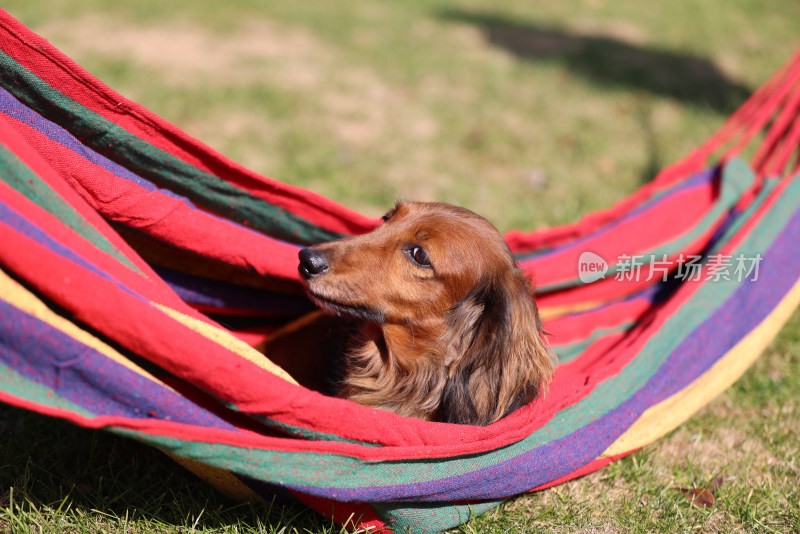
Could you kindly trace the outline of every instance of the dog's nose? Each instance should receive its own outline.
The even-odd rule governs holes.
[[[309,279],[322,273],[328,269],[328,265],[326,261],[323,253],[309,248],[304,248],[299,253],[299,271],[302,277],[306,279]]]

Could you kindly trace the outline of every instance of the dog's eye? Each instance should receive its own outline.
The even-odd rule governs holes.
[[[394,209],[391,210],[381,217],[383,221],[384,222],[385,222],[391,219],[394,214],[396,210]]]
[[[428,267],[431,265],[430,259],[427,252],[422,248],[418,246],[414,246],[407,251],[414,262],[421,266]]]

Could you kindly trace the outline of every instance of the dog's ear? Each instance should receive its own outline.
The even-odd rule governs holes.
[[[541,326],[530,282],[521,270],[516,268],[504,277],[487,278],[481,282],[460,302],[450,310],[448,317],[448,335],[453,342],[448,352],[448,379],[443,391],[438,420],[452,423],[485,425],[496,421],[539,395],[554,371],[553,356],[543,340]]]

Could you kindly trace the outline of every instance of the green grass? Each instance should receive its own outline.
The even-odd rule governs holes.
[[[0,430],[4,438],[0,443],[0,532],[29,533],[60,533],[87,532],[128,534],[135,533],[212,532],[246,534],[270,534],[297,532],[344,533],[340,527],[306,509],[269,504],[240,503],[229,500],[176,464],[161,452],[129,440],[80,428],[58,420],[0,405]]]
[[[449,200],[483,213],[502,230],[562,224],[625,197],[658,169],[682,157],[708,137],[746,93],[764,81],[800,43],[793,20],[800,8],[793,0],[771,3],[768,10],[755,0],[728,2],[724,10],[701,0],[659,3],[583,1],[539,2],[534,9],[510,2],[375,2],[352,0],[337,2],[237,2],[235,9],[204,0],[176,9],[151,0],[129,3],[76,0],[67,4],[13,0],[4,6],[117,90],[138,101],[248,167],[284,181],[308,187],[368,214],[379,215],[398,197]]]
[[[339,2],[241,1],[231,5],[203,0],[181,5],[145,0],[135,2],[7,0],[2,7],[44,36],[103,81],[249,168],[290,183],[308,187],[366,214],[379,215],[399,197],[456,202],[485,215],[502,230],[537,228],[565,223],[624,198],[665,166],[701,144],[745,97],[783,63],[800,44],[800,5],[794,0],[732,0],[723,4],[699,0],[647,3],[634,0],[566,0],[536,3],[420,0],[393,2],[343,0]],[[669,436],[600,472],[540,493],[520,497],[458,529],[464,532],[800,532],[798,441],[800,374],[800,319],[796,316],[768,351],[735,386]],[[7,407],[0,408],[0,532],[339,532],[338,528],[308,511],[229,502],[158,452],[127,441]],[[725,478],[713,509],[693,507],[675,487],[703,486],[720,474]]]

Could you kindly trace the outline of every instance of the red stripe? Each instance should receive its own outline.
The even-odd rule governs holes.
[[[562,346],[585,340],[593,331],[617,327],[621,323],[632,320],[640,316],[652,306],[652,302],[646,298],[634,298],[615,302],[580,313],[564,315],[544,321],[544,329],[548,334],[549,341],[555,346]]]
[[[581,309],[585,307],[592,307],[605,302],[630,296],[642,289],[655,284],[661,280],[659,273],[655,273],[652,279],[648,280],[649,274],[648,269],[642,269],[638,277],[634,275],[630,279],[618,279],[610,275],[606,278],[584,285],[579,285],[564,290],[537,294],[537,302],[542,309],[550,308],[554,310],[561,308],[568,308]],[[686,246],[682,252],[685,261],[687,257],[697,255],[702,251],[716,229],[712,228]],[[680,255],[668,256],[665,264],[670,269],[676,268],[680,262]],[[574,263],[564,261],[564,266],[577,270],[578,263],[576,259]],[[657,261],[661,262],[661,257],[657,257]]]
[[[651,181],[629,196],[623,199],[609,209],[592,212],[585,215],[577,222],[556,227],[542,229],[530,232],[518,230],[511,230],[504,235],[512,251],[516,254],[546,250],[575,240],[609,224],[640,206],[660,191],[667,188],[672,184]]]
[[[149,276],[152,272],[149,265],[140,258],[107,224],[103,217],[88,207],[82,198],[60,177],[43,157],[41,153],[33,147],[26,138],[22,136],[19,128],[14,128],[21,123],[9,120],[0,120],[0,137],[4,146],[18,159],[44,182],[67,203],[76,209],[82,218],[99,231],[108,241],[115,248],[142,272]],[[78,237],[73,234],[72,239]],[[155,275],[150,278],[157,279]]]
[[[612,228],[563,250],[524,262],[520,265],[535,272],[538,286],[548,286],[578,279],[577,272],[579,257],[583,252],[590,251],[601,256],[610,264],[614,264],[621,255],[632,256],[648,252],[671,242],[692,231],[715,204],[718,194],[718,184],[714,181],[681,191],[659,201],[657,205],[637,215],[621,221]],[[695,250],[704,243],[713,232],[713,228],[725,216],[721,215],[708,231],[694,240],[688,248]],[[675,213],[681,213],[681,217],[676,217]]]
[[[729,157],[739,153],[758,135],[762,134],[766,126],[772,119],[775,113],[779,110],[786,96],[800,80],[800,52],[795,58],[795,63],[790,63],[785,71],[779,74],[781,79],[775,87],[765,92],[764,102],[753,110],[752,116],[748,118],[745,131],[728,151],[725,157]],[[763,170],[759,159],[753,158],[753,168],[757,174],[763,176]],[[768,152],[772,150],[771,144],[765,141],[758,146],[759,152]]]
[[[797,155],[799,149],[798,140],[800,140],[800,123],[797,119],[800,114],[800,89],[798,89],[792,97],[783,107],[782,113],[771,129],[770,134],[775,134],[775,138],[765,139],[765,143],[772,142],[774,149],[769,159],[764,165],[764,174],[770,176],[782,173],[792,155]]]
[[[609,225],[635,210],[659,193],[674,187],[676,182],[683,180],[695,173],[704,170],[706,166],[705,159],[697,154],[693,154],[683,160],[661,171],[657,177],[617,203],[609,209],[595,211],[585,215],[575,223],[528,232],[513,229],[504,235],[513,253],[523,253],[549,249],[561,245],[569,243]]]

